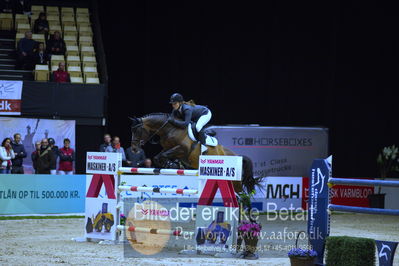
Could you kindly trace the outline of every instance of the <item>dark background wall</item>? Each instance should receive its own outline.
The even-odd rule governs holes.
[[[177,90],[187,98],[209,106],[214,114],[211,123],[219,125],[256,123],[266,126],[321,126],[330,128],[330,150],[334,157],[334,176],[377,176],[376,155],[383,146],[398,143],[398,118],[396,91],[398,87],[398,18],[395,7],[380,3],[337,1],[314,3],[275,1],[228,1],[136,1],[129,6],[125,4],[113,5],[106,1],[99,1],[101,23],[109,76],[108,130],[111,134],[120,136],[126,147],[130,137],[128,116],[139,116],[152,112],[170,112],[171,108],[168,104],[169,95]]]

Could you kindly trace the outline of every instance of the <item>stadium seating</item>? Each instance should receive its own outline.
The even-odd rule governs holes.
[[[81,66],[81,64],[80,57],[78,56],[73,56],[69,55],[68,57],[67,55],[67,65],[70,66]]]
[[[16,14],[15,17],[15,27],[17,27],[19,23],[20,24],[27,24],[31,23],[29,21],[29,17],[27,15],[21,14]]]
[[[35,67],[34,74],[36,82],[37,81],[48,81],[49,79],[49,69],[48,65],[41,65],[37,64]]]
[[[8,13],[0,13],[0,30],[12,30],[14,26],[13,19],[13,15]]]
[[[55,66],[58,68],[59,63],[65,61],[65,59],[63,55],[52,55],[51,58],[51,65],[52,67]]]
[[[98,84],[100,83],[98,78],[87,77],[85,80],[85,83],[88,84]]]
[[[83,78],[81,77],[70,77],[71,83],[76,83],[80,84],[84,83]]]
[[[16,14],[0,13],[0,30],[7,30],[9,31],[16,30],[15,41],[16,49],[19,40],[25,36],[25,32],[33,29],[34,22],[38,17],[41,12],[45,12],[49,23],[49,33],[52,35],[55,31],[59,31],[66,44],[66,51],[65,56],[59,55],[53,55],[50,62],[49,66],[43,65],[39,65],[34,70],[34,79],[38,81],[48,81],[50,71],[57,70],[59,62],[65,61],[68,70],[74,78],[74,83],[80,83],[95,84],[99,83],[97,66],[96,53],[94,45],[93,32],[89,9],[77,7],[45,6],[36,4],[31,6],[31,16],[23,14]],[[45,34],[32,34],[32,39],[38,42],[42,42],[46,44]]]

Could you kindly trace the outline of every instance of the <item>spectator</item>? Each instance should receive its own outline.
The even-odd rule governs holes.
[[[49,57],[45,49],[44,43],[42,42],[40,42],[38,46],[38,50],[34,53],[33,57],[33,61],[35,65],[38,64],[44,65],[48,65],[49,59]]]
[[[145,158],[146,158],[144,151],[139,147],[132,142],[131,145],[131,147],[125,149],[126,161],[126,165],[132,167],[136,167],[143,166]]]
[[[104,143],[100,145],[99,151],[101,152],[105,152],[108,148],[109,146],[110,148],[112,144],[111,143],[111,135],[109,134],[105,134],[104,137]]]
[[[124,150],[121,146],[119,137],[115,136],[114,137],[112,143],[112,145],[107,147],[106,152],[122,153],[122,161],[126,161],[126,158]]]
[[[60,62],[59,65],[59,67],[57,71],[53,71],[52,77],[52,81],[55,82],[63,83],[70,82],[70,78],[69,74],[65,69],[65,62]]]
[[[144,167],[147,168],[151,168],[152,167],[152,163],[151,159],[147,158],[144,160]]]
[[[59,155],[59,151],[58,146],[55,145],[55,140],[52,138],[48,138],[49,147],[51,148],[53,157],[54,157],[51,165],[50,166],[50,171],[52,175],[56,175],[57,171],[56,172],[57,166],[56,168],[58,156]]]
[[[61,37],[61,35],[59,31],[55,31],[53,35],[50,38],[47,43],[47,48],[48,54],[53,55],[65,55],[66,47],[64,40]]]
[[[19,133],[15,133],[17,134],[14,134],[14,140],[11,144],[13,151],[14,151],[15,157],[12,161],[12,166],[11,173],[14,174],[24,174],[23,162],[23,158],[26,158],[27,156],[24,145],[21,142],[21,136]]]
[[[70,146],[70,141],[67,137],[65,140],[64,138],[64,147],[59,150],[59,154],[60,160],[59,164],[58,173],[61,175],[72,175],[73,173],[73,163],[75,159],[75,155],[74,151]]]
[[[46,18],[46,14],[43,12],[42,11],[39,15],[39,17],[35,20],[34,24],[33,31],[35,34],[45,34],[45,39],[47,39],[49,31],[49,23]]]
[[[32,39],[32,33],[31,31],[27,31],[26,33],[25,31],[25,37],[20,40],[19,40],[17,48],[18,57],[18,61],[17,68],[27,70],[31,70],[33,69],[33,65],[32,61],[34,49],[35,49],[36,43],[37,42]]]
[[[35,150],[36,151],[32,152],[31,157],[33,163],[33,167],[35,171],[35,174],[38,174],[37,169],[36,160],[37,162],[37,157],[39,153],[41,146],[41,142],[39,141],[38,140],[35,144]]]
[[[51,148],[49,145],[48,139],[44,138],[41,143],[41,147],[40,148],[37,152],[34,163],[36,163],[36,167],[38,175],[39,174],[50,174],[51,172],[51,166],[54,165],[54,160],[55,156],[54,156]]]
[[[5,138],[2,143],[0,149],[0,174],[9,174],[11,168],[12,162],[11,160],[15,158],[15,155],[11,145],[11,139],[9,138]]]

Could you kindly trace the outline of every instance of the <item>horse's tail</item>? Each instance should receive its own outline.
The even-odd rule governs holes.
[[[254,191],[256,186],[260,186],[261,178],[254,178],[253,173],[253,165],[252,161],[248,156],[242,155],[243,159],[242,178],[242,183],[247,193],[252,193],[250,192]]]

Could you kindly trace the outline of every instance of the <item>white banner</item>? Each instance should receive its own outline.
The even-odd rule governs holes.
[[[242,156],[200,156],[199,169],[199,179],[211,179],[228,180],[241,181],[242,163]]]
[[[66,137],[71,140],[70,147],[76,151],[75,146],[75,120],[63,120],[41,119],[16,118],[12,117],[0,117],[0,141],[7,137],[12,139],[15,133],[20,133],[22,140],[22,144],[24,145],[27,157],[23,159],[23,165],[25,174],[31,174],[35,172],[32,166],[31,154],[35,151],[35,144],[38,140],[39,142],[44,138],[53,138],[55,141],[55,145],[62,149],[63,145],[63,141]]]
[[[115,153],[93,152],[87,152],[86,163],[86,173],[99,174],[115,174],[119,171],[118,170],[121,165],[122,158],[120,153]]]
[[[23,82],[21,81],[16,81],[0,80],[0,115],[21,115],[21,99]]]

